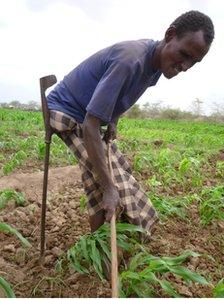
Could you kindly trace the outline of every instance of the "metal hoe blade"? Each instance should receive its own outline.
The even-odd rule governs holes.
[[[45,129],[45,151],[44,172],[43,186],[42,201],[41,223],[41,239],[40,258],[40,262],[42,263],[44,258],[45,248],[45,229],[46,209],[47,190],[48,180],[49,158],[50,154],[50,146],[52,135],[54,132],[50,125],[50,113],[47,104],[46,96],[45,93],[47,89],[48,88],[53,85],[57,82],[56,76],[54,75],[50,75],[45,77],[40,78],[40,88],[42,107]]]

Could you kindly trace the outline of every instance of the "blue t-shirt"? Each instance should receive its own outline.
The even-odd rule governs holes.
[[[104,123],[108,123],[130,108],[138,99],[148,87],[156,84],[161,74],[161,70],[154,70],[152,67],[152,59],[156,46],[159,43],[152,40],[146,39],[142,40],[121,42],[106,48],[93,55],[84,61],[68,74],[64,78],[47,97],[49,110],[58,110],[71,116],[79,122],[83,122],[86,112],[101,119]]]

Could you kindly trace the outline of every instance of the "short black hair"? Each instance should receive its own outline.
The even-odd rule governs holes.
[[[190,11],[185,13],[179,16],[170,26],[175,26],[176,30],[177,37],[182,37],[185,33],[190,32],[195,32],[201,30],[203,31],[204,35],[204,39],[207,45],[211,44],[214,38],[214,26],[212,20],[206,15],[198,11],[192,10]]]

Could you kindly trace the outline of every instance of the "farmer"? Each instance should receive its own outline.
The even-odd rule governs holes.
[[[200,62],[207,53],[214,38],[214,30],[212,21],[209,17],[198,11],[190,11],[181,15],[170,25],[161,41],[156,41],[147,39],[121,42],[101,50],[85,60],[67,75],[47,96],[51,119],[51,125],[70,149],[74,152],[79,161],[85,191],[88,198],[88,208],[91,230],[94,231],[106,221],[110,220],[117,207],[121,207],[121,214],[127,221],[145,228],[149,233],[158,216],[150,201],[141,189],[139,185],[131,174],[130,167],[114,143],[111,148],[111,158],[115,183],[109,171],[107,153],[107,142],[116,137],[116,127],[120,116],[134,104],[147,88],[156,84],[162,74],[169,79],[191,68],[195,63]],[[108,125],[105,135],[101,129],[102,125]]]

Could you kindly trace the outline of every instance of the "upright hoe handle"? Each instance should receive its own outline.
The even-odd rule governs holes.
[[[46,96],[45,93],[47,89],[48,88],[57,82],[56,76],[54,75],[50,75],[45,77],[40,78],[40,89],[42,108],[44,122],[45,128],[45,151],[44,172],[43,184],[42,201],[41,222],[41,234],[40,238],[41,242],[40,247],[40,262],[42,263],[44,259],[45,249],[45,230],[46,208],[47,191],[48,179],[49,159],[50,151],[50,147],[51,139],[52,135],[54,132],[50,125],[50,113],[47,104]]]
[[[116,227],[116,213],[114,213],[111,219],[110,225],[111,229],[111,276],[112,294],[112,298],[118,298],[118,269],[117,250],[117,246]],[[108,146],[108,158],[110,174],[112,178],[113,183],[115,183],[114,180],[113,170],[111,160],[111,144],[109,141]]]

